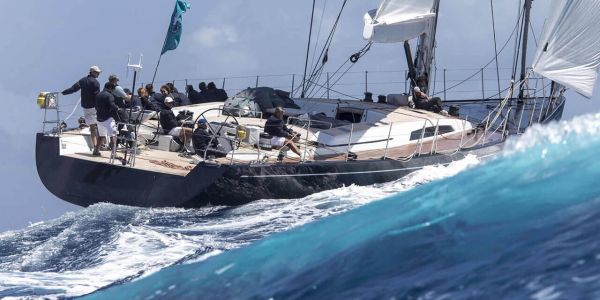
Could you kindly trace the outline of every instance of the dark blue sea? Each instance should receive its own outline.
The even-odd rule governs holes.
[[[216,207],[194,210],[172,209],[144,209],[101,204],[17,231],[0,234],[0,297],[29,298],[59,298],[86,295],[84,299],[437,299],[600,299],[600,114],[530,129],[526,134],[509,141],[502,156],[488,161],[478,161],[474,156],[447,166],[430,167],[392,183],[363,187],[352,186],[291,200],[264,200],[236,208]]]

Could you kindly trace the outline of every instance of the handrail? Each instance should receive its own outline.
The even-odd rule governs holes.
[[[329,125],[329,129],[333,128],[333,124],[330,122],[315,120],[310,119],[310,117],[307,119],[296,117],[288,117],[286,125],[295,125],[291,123],[290,120],[296,120],[304,122],[309,121],[309,123],[318,123],[322,124]]]

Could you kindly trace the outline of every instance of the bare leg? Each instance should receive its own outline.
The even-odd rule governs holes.
[[[89,128],[90,128],[90,135],[93,146],[96,151],[99,148],[98,133],[98,131],[97,124],[91,124]]]
[[[291,139],[286,139],[286,144],[290,149],[291,150],[296,154],[301,157],[302,157],[300,150]]]
[[[184,145],[191,143],[193,132],[191,128],[184,127],[180,134],[180,138],[184,143]]]

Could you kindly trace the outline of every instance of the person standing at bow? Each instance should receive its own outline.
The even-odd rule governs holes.
[[[97,79],[101,73],[101,69],[96,66],[92,66],[89,71],[89,75],[81,79],[70,88],[63,91],[61,95],[69,95],[81,90],[81,105],[83,109],[85,122],[89,127],[91,140],[94,150],[93,155],[97,156],[101,154],[98,150],[98,137],[97,116],[97,112],[95,107],[96,97],[100,92],[100,84]]]

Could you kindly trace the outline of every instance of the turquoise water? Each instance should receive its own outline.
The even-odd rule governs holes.
[[[449,178],[433,182],[364,206],[268,237],[241,248],[229,251],[200,262],[169,267],[147,277],[100,291],[87,297],[91,299],[304,299],[600,299],[600,114],[531,130],[526,134],[508,143],[505,155]]]

